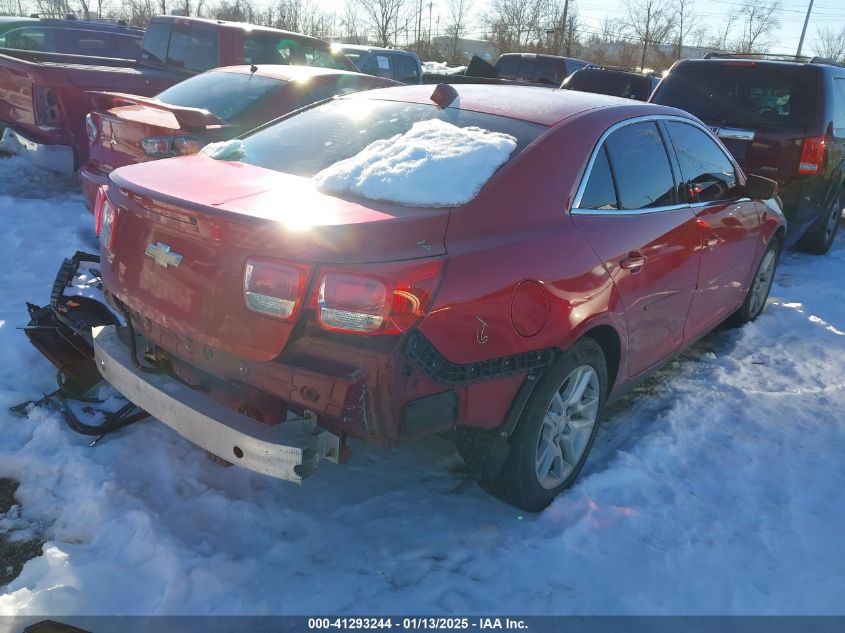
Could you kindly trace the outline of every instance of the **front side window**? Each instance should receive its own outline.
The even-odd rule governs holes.
[[[627,210],[637,210],[671,205],[676,203],[675,185],[666,149],[655,122],[641,122],[627,125],[616,130],[609,135],[605,143],[615,175],[621,208]]]
[[[392,55],[378,53],[371,56],[365,63],[362,69],[364,73],[389,79],[393,79],[393,64]]]
[[[516,57],[512,56],[505,56],[500,58],[495,65],[499,72],[499,77],[506,78],[512,78],[516,77],[517,70],[518,66]]]
[[[333,54],[329,49],[320,48],[308,44],[303,46],[303,52],[305,59],[306,65],[340,70],[348,69],[347,65],[343,64],[340,58],[337,54]]]
[[[834,123],[834,129],[836,136],[845,137],[845,78],[838,77],[833,79]]]
[[[607,210],[614,210],[619,208],[610,165],[607,156],[606,149],[603,145],[598,152],[578,207],[582,209]]]
[[[547,83],[558,85],[561,83],[561,79],[557,62],[551,59],[541,58],[537,60],[537,81]]]
[[[53,52],[53,29],[48,29],[41,27],[26,27],[15,29],[0,37],[0,47],[23,50],[49,52]]]
[[[688,202],[706,202],[731,199],[734,195],[737,180],[734,166],[719,147],[705,132],[690,124],[669,121],[666,124],[671,142],[677,155],[682,177],[687,186]]]

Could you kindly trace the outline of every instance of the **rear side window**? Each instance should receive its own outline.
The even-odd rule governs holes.
[[[607,156],[606,149],[603,145],[597,154],[584,191],[578,207],[584,209],[614,210],[619,208],[611,170]]]
[[[558,64],[555,60],[541,58],[537,60],[536,67],[536,81],[558,85],[561,83],[561,79],[559,71]]]
[[[616,179],[621,208],[627,210],[645,209],[676,204],[675,186],[665,146],[655,123],[645,122],[627,125],[611,133],[605,143]]]
[[[692,190],[689,202],[706,202],[731,199],[737,183],[735,168],[725,154],[713,140],[703,131],[692,125],[676,122],[666,122],[669,135],[679,161],[682,177]]]
[[[503,78],[512,78],[516,76],[518,67],[517,58],[513,56],[509,56],[505,57],[500,57],[495,66],[499,71],[499,76]]]
[[[523,58],[525,57],[519,59],[516,75],[518,79],[534,80],[536,68],[536,60],[533,58]]]
[[[167,61],[168,65],[195,71],[203,71],[218,66],[217,32],[197,28],[191,28],[187,30],[174,30],[171,35],[167,55]]]
[[[405,55],[400,55],[396,57],[395,79],[403,83],[412,84],[418,84],[420,79],[419,69],[416,62],[412,57]]]
[[[147,29],[143,43],[141,55],[141,60],[154,62],[164,64],[167,57],[167,49],[172,25],[168,22],[152,22]]]
[[[393,60],[391,55],[383,54],[375,54],[367,60],[362,69],[364,73],[389,79],[393,79]]]
[[[836,135],[840,137],[845,137],[845,78],[841,77],[837,77],[833,79],[834,121],[834,130]]]
[[[56,32],[56,51],[62,53],[106,57],[118,55],[117,45],[110,34],[72,29],[61,29]]]
[[[804,127],[811,124],[815,114],[818,74],[818,69],[812,65],[771,64],[735,61],[691,63],[677,67],[665,78],[654,97],[654,102],[684,109],[711,124],[727,126],[750,127],[771,125],[793,127]]]

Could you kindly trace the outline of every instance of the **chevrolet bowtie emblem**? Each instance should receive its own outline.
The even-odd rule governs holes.
[[[169,266],[178,267],[183,259],[182,255],[172,252],[170,246],[159,242],[155,244],[149,244],[146,248],[145,255],[152,258],[159,266],[166,268]]]

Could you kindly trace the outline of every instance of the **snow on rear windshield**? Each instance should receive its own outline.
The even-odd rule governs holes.
[[[354,156],[338,162],[317,173],[312,179],[321,189],[335,193],[349,193],[375,200],[383,200],[414,206],[459,206],[473,199],[483,185],[501,165],[505,163],[517,145],[516,139],[508,134],[492,132],[476,127],[461,128],[440,119],[415,122],[409,131],[390,138],[375,141]]]
[[[495,170],[517,154],[547,128],[541,125],[499,116],[451,108],[442,109],[433,105],[354,98],[331,101],[265,127],[242,139],[243,162],[286,173],[309,178],[326,170],[318,179],[326,189],[368,196],[378,188],[379,199],[388,199],[410,205],[423,205],[420,189],[434,187],[451,194],[448,200],[454,200],[456,192],[464,190],[463,180],[472,180],[475,194]],[[353,157],[362,163],[354,176],[351,169],[345,178],[340,171],[350,168],[352,162],[328,169]],[[443,126],[425,126],[412,129],[416,123],[432,121],[447,123]],[[452,156],[446,152],[450,143],[457,143],[459,138],[464,144],[461,149],[452,148]],[[488,153],[498,156],[474,158],[471,166],[466,158]],[[438,174],[434,185],[422,184],[434,173]],[[392,142],[377,144],[378,156],[370,145],[388,139]],[[436,201],[430,198],[425,206],[443,203],[445,199]],[[509,151],[503,156],[503,149],[509,142]],[[391,198],[383,198],[388,186]],[[423,168],[422,161],[433,162]],[[388,185],[383,181],[389,178],[394,180]],[[476,127],[479,131],[465,131]],[[400,186],[407,190],[399,193]]]

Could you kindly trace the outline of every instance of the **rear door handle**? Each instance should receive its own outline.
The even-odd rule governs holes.
[[[621,260],[620,264],[621,268],[631,271],[633,273],[637,273],[641,271],[647,260],[647,258],[637,251],[630,253],[628,257]]]

